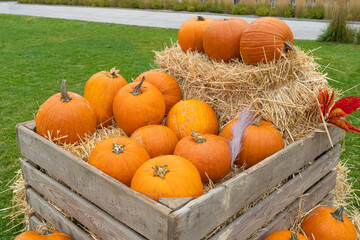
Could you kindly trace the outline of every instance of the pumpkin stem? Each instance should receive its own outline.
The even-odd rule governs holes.
[[[111,78],[117,78],[118,77],[117,74],[118,74],[120,70],[116,70],[116,69],[115,65],[110,71],[111,72],[107,73],[107,76]]]
[[[344,210],[344,207],[342,206],[340,207],[336,210],[337,211],[331,213],[331,214],[335,219],[339,221],[344,222],[343,214]]]
[[[262,118],[263,117],[259,116],[252,122],[252,125],[259,126],[260,126],[260,121]]]
[[[133,93],[134,96],[138,95],[142,93],[141,88],[141,86],[145,80],[145,76],[144,75],[141,81],[137,86],[131,88],[133,88],[132,92],[131,90],[130,93]]]
[[[290,50],[292,50],[296,55],[296,52],[294,48],[294,46],[289,40],[288,38],[286,42],[284,42],[284,51],[287,52]]]
[[[62,80],[61,89],[61,101],[64,102],[68,102],[72,99],[68,94],[66,87],[66,80]]]
[[[154,175],[153,175],[154,177],[157,176],[161,177],[163,180],[164,178],[166,174],[166,173],[170,171],[171,170],[167,169],[167,164],[163,165],[165,166],[159,166],[155,165],[155,169],[153,166],[152,168],[156,171]]]
[[[42,230],[39,234],[38,232],[38,235],[45,236],[53,235],[54,233],[47,229]]]
[[[206,138],[205,140],[200,133],[193,132],[192,131],[191,136],[195,138],[195,142],[198,143],[202,143],[206,142]]]
[[[291,236],[290,240],[299,240],[297,234],[293,232],[291,232]]]
[[[121,145],[114,142],[113,145],[112,152],[117,154],[125,152],[124,151],[124,147],[127,145]]]
[[[197,16],[197,20],[195,21],[205,21],[205,18],[201,16]]]
[[[224,17],[224,21],[229,21],[229,19],[225,18]]]

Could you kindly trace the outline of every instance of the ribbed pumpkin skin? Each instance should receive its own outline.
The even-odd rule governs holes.
[[[143,126],[149,125],[160,124],[164,118],[165,112],[165,102],[164,98],[159,90],[151,84],[146,82],[143,83],[141,89],[142,93],[134,96],[131,92],[133,88],[139,84],[138,82],[133,82],[121,88],[117,94],[114,99],[113,106],[113,110],[115,119],[118,126],[129,136],[137,129]]]
[[[355,227],[345,214],[343,216],[345,222],[338,221],[330,214],[336,210],[326,206],[322,206],[318,207],[312,211],[306,216],[301,225],[302,229],[309,238],[311,240],[356,240],[356,232]]]
[[[90,106],[87,100],[78,94],[72,92],[68,92],[69,96],[73,99],[68,102],[61,102],[61,93],[58,93],[52,96],[42,104],[35,118],[37,133],[43,136],[49,137],[49,133],[51,133],[51,139],[60,139],[54,142],[57,143],[74,143],[85,136],[85,134],[93,134],[96,129],[96,118],[94,110]]]
[[[290,28],[286,23],[279,19],[272,17],[264,17],[255,20],[246,28],[242,35],[240,43],[240,50],[242,59],[244,63],[251,65],[256,65],[261,62],[265,62],[265,60],[268,62],[279,59],[281,55],[279,51],[284,52],[284,44],[288,39],[294,45],[294,38]]]
[[[180,87],[176,80],[170,75],[159,71],[151,70],[146,72],[145,72],[138,76],[134,81],[135,82],[140,82],[144,76],[145,78],[145,82],[147,82],[153,84],[161,92],[163,96],[165,101],[166,107],[165,113],[168,113],[169,111],[172,107],[174,105],[181,100],[182,96]]]
[[[191,51],[204,52],[203,43],[203,37],[205,30],[208,25],[209,24],[215,20],[208,18],[196,17],[188,20],[184,22],[181,26],[178,34],[178,38],[179,44],[182,50],[185,52],[189,50]]]
[[[165,155],[154,158],[146,162],[138,168],[131,182],[131,188],[157,201],[161,198],[170,197],[197,197],[203,194],[203,187],[200,175],[195,166],[188,160],[179,156],[169,155]],[[164,179],[158,176],[154,176],[155,172],[155,166],[163,166],[167,164],[166,169],[170,170],[165,174]]]
[[[91,153],[88,162],[90,164],[102,171],[108,175],[128,186],[130,186],[131,180],[137,169],[145,162],[150,159],[150,158],[146,150],[137,142],[129,138],[123,137],[117,138],[109,138],[104,140],[97,144]],[[113,143],[124,145],[124,152],[118,154],[113,152]]]
[[[176,136],[180,139],[189,135],[193,132],[196,132],[201,134],[210,133],[217,135],[219,130],[219,125],[218,120],[215,113],[211,107],[206,103],[200,100],[185,100],[177,103],[173,107],[168,113],[166,121],[166,125],[175,132]]]
[[[264,239],[265,240],[290,240],[292,231],[288,230],[283,230],[285,231],[279,231],[271,233],[271,234]],[[296,234],[299,240],[308,240],[308,238],[307,238],[301,234],[297,233]]]
[[[17,236],[14,240],[72,240],[69,236],[64,233],[57,231],[53,230],[49,230],[54,234],[46,235],[40,235],[38,234],[42,232],[42,230],[38,230],[34,231],[28,231],[24,232]]]
[[[119,90],[127,84],[127,81],[118,73],[114,73],[114,77],[111,77],[110,72],[102,71],[97,73],[90,77],[85,86],[84,97],[89,101],[90,105],[95,112],[97,120],[97,124],[106,127],[112,123],[111,119],[113,118],[113,101],[116,94]]]
[[[192,136],[188,136],[181,139],[178,143],[175,148],[174,154],[185,158],[192,162],[197,168],[201,176],[202,182],[206,183],[209,182],[209,178],[214,182],[218,181],[224,177],[230,172],[231,168],[231,156],[227,141],[222,137],[216,135],[210,134],[203,134],[202,137],[206,142],[198,143],[196,142],[196,138]]]
[[[232,59],[239,59],[240,55],[239,48],[240,40],[244,31],[248,24],[246,24],[238,20],[222,19],[218,19],[209,24],[205,31],[203,39],[203,43],[204,49],[207,55],[211,58],[220,61],[228,62]]]
[[[275,127],[271,123],[261,120],[260,122],[260,126],[250,125],[246,128],[244,132],[244,136],[242,140],[242,151],[238,155],[235,164],[240,165],[246,164],[247,167],[250,167],[263,160],[267,157],[280,150],[284,147],[284,143],[281,135]],[[228,140],[232,139],[231,129],[237,119],[234,119],[225,126],[220,135],[221,136]]]
[[[146,150],[151,158],[153,158],[162,155],[172,155],[178,140],[174,132],[169,128],[165,126],[161,125],[149,125],[140,128],[134,131],[130,138],[136,141],[142,145]]]

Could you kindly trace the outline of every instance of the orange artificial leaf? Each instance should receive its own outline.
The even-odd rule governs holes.
[[[338,108],[343,110],[345,113],[349,115],[350,114],[359,108],[360,108],[360,97],[355,97],[349,96],[351,97],[347,97],[343,98],[336,102],[336,104],[332,107],[331,111],[338,109]]]
[[[334,91],[332,88],[332,93],[330,97],[329,94],[327,90],[320,90],[320,92],[318,96],[318,99],[320,106],[321,111],[324,116],[326,116],[329,111],[330,107],[333,105],[334,101]]]
[[[328,119],[329,120],[333,118],[340,118],[338,119],[346,117],[350,114],[345,113],[342,109],[338,108],[334,109],[333,108],[329,114]]]
[[[335,117],[332,118],[327,120],[329,121],[326,122],[331,123],[338,127],[347,131],[348,132],[354,132],[360,134],[360,129],[359,129],[352,125],[348,122],[342,119]]]

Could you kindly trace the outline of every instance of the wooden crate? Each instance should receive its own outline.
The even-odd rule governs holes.
[[[54,205],[58,207],[77,221],[103,239],[201,239],[218,228],[236,213],[287,179],[286,183],[277,188],[263,200],[259,201],[249,210],[212,236],[211,239],[262,239],[271,231],[289,228],[298,211],[301,203],[304,212],[321,201],[325,203],[333,197],[329,192],[335,187],[336,173],[333,169],[338,163],[340,152],[340,144],[332,147],[325,132],[313,132],[307,137],[291,144],[258,164],[239,174],[203,195],[195,199],[189,198],[167,198],[156,202],[122,184],[60,147],[37,134],[34,120],[16,125],[18,146],[21,152],[27,159],[21,162],[23,175],[28,184],[26,192],[28,202],[35,212],[30,217],[30,226],[37,227],[43,218],[75,239],[91,239],[88,233],[65,217]],[[336,143],[342,139],[344,133],[337,128],[329,127],[332,142]]]

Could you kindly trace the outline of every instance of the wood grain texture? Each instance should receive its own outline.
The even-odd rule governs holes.
[[[72,239],[81,240],[92,240],[89,234],[86,233],[75,224],[71,221],[69,219],[65,218],[63,214],[57,210],[46,201],[35,191],[31,188],[26,189],[26,196],[28,204],[32,207],[34,211],[41,215],[44,219],[56,228],[56,230],[61,231],[69,235]]]
[[[329,188],[334,188],[336,183],[336,170],[331,172],[314,186],[306,192],[302,198],[295,201],[282,212],[276,216],[273,220],[266,225],[252,237],[248,240],[262,240],[273,232],[278,231],[290,229],[297,216],[301,213],[305,213],[309,211],[317,205],[326,206],[331,206],[334,195],[332,193],[326,194]]]
[[[150,239],[167,239],[168,233],[168,221],[167,216],[172,210],[131,189],[119,182],[60,147],[42,137],[34,132],[34,123],[29,122],[24,124],[19,124],[16,126],[18,145],[21,152],[24,156],[43,168],[50,174],[62,181],[85,198],[114,217],[127,225],[131,228]]]
[[[291,144],[284,149],[276,153],[254,166],[232,178],[216,188],[190,202],[180,209],[170,214],[169,227],[169,239],[200,239],[224,222],[234,214],[269,190],[323,153],[332,147],[326,133],[322,132],[311,133],[311,136],[298,141]],[[330,134],[334,143],[340,141],[343,136],[343,131],[334,127],[329,127]]]
[[[143,237],[134,231],[91,203],[62,185],[45,174],[39,171],[26,161],[22,161],[21,165],[24,178],[37,192],[43,195],[57,206],[67,213],[68,213],[97,235],[103,239],[144,239]]]
[[[159,201],[162,204],[168,207],[173,210],[176,210],[180,208],[186,204],[190,201],[194,199],[193,197],[171,197],[167,198],[160,198]]]
[[[34,212],[30,212],[32,213],[29,213],[29,230],[33,231],[37,230],[42,229],[44,225],[42,221],[36,216]]]

